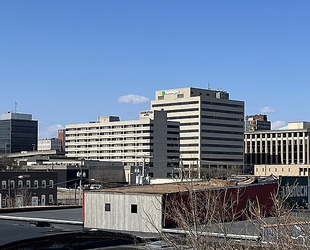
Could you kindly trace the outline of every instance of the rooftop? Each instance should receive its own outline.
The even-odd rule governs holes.
[[[233,181],[216,179],[212,179],[209,181],[189,181],[173,183],[157,184],[149,185],[131,186],[115,188],[103,189],[98,190],[86,191],[87,192],[103,192],[124,193],[133,193],[156,194],[165,194],[170,193],[185,192],[191,190],[200,190],[216,188],[222,187],[226,187],[240,185],[249,185],[256,182],[257,179],[254,176],[243,181]]]

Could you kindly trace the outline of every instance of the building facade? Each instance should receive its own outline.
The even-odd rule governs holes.
[[[38,122],[32,119],[32,115],[28,114],[14,113],[8,112],[4,114],[0,114],[0,154],[4,154],[25,151],[32,151],[36,150],[37,146],[38,136]]]
[[[260,164],[277,165],[277,164],[286,165],[291,165],[310,164],[310,123],[306,122],[290,122],[285,130],[277,130],[245,132],[245,164],[248,166],[252,166]]]
[[[57,172],[41,171],[2,171],[0,174],[0,178],[1,188],[0,186],[1,207],[11,207],[34,206],[57,205]]]
[[[261,115],[252,115],[246,116],[245,121],[245,131],[249,131],[266,130],[271,130],[271,122],[267,120],[267,115],[259,114]]]
[[[151,177],[167,177],[172,171],[173,167],[179,165],[179,123],[174,121],[167,121],[167,113],[163,111],[140,111],[140,120],[120,121],[118,117],[99,117],[97,122],[82,124],[66,125],[66,156],[71,157],[76,157],[95,160],[112,161],[123,162],[124,166],[129,172],[126,173],[126,178],[133,173],[131,172],[134,167],[138,171],[143,175],[148,175]]]
[[[222,165],[223,166],[243,166],[243,158],[244,114],[244,102],[229,99],[229,93],[221,90],[202,89],[192,88],[182,88],[170,90],[156,91],[155,100],[150,103],[153,110],[165,110],[168,114],[168,121],[180,121],[180,158],[185,169],[198,169],[198,174],[201,174],[201,167],[206,167]]]
[[[61,151],[62,149],[62,141],[60,139],[56,138],[51,138],[49,139],[42,139],[38,140],[38,145],[37,150],[40,151],[54,150],[58,150]]]

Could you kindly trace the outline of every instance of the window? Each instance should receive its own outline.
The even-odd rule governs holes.
[[[50,194],[49,197],[49,204],[53,204],[54,203],[54,199],[52,194]]]
[[[46,188],[46,180],[42,180],[42,188]]]
[[[26,182],[26,188],[31,188],[31,182],[32,181],[28,180]]]
[[[2,181],[2,189],[6,189],[7,188],[6,181]]]
[[[11,180],[9,184],[9,188],[14,189],[15,187],[15,181],[13,180]]]
[[[53,188],[54,184],[54,182],[55,181],[51,180],[49,182],[49,187],[52,188]]]
[[[105,203],[105,211],[111,211],[111,204],[109,203]]]
[[[131,213],[137,213],[137,204],[131,204]]]
[[[18,188],[21,189],[23,188],[23,182],[24,181],[20,180],[18,182]]]
[[[38,188],[38,180],[34,180],[34,188]]]

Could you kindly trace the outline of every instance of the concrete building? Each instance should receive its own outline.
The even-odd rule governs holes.
[[[245,131],[249,131],[266,130],[270,130],[271,128],[271,122],[267,120],[267,115],[263,115],[261,114],[259,115],[252,115],[246,116],[245,121]]]
[[[269,165],[263,164],[259,164],[261,165],[254,165],[254,175],[257,176],[268,176],[272,175],[279,176],[288,176],[286,177],[293,176],[309,176],[310,174],[310,165],[308,164],[290,164],[286,165],[278,164],[267,164]]]
[[[56,150],[61,151],[62,149],[62,141],[60,139],[56,138],[52,138],[48,139],[42,139],[38,140],[38,146],[37,150],[39,151]]]
[[[250,203],[254,202],[260,206],[262,214],[267,213],[272,206],[272,201],[271,197],[276,193],[278,184],[275,180],[266,180],[262,182],[254,178],[243,183],[220,180],[212,180],[204,182],[185,182],[153,185],[135,186],[101,190],[84,192],[83,215],[85,228],[108,230],[131,231],[138,232],[157,233],[176,226],[177,222],[173,218],[173,214],[186,213],[186,209],[190,209],[192,203],[189,197],[189,190],[193,190],[197,194],[190,197],[201,197],[194,200],[197,211],[210,211],[210,213],[216,213],[217,221],[225,221],[225,218],[218,218],[229,214],[223,214],[222,211],[227,211],[227,213],[234,213],[235,219],[242,218],[245,214]],[[199,217],[195,222],[204,221],[206,213],[197,213]],[[210,205],[206,209],[206,204]],[[186,222],[190,225],[190,220]]]
[[[248,166],[252,166],[261,164],[268,165],[291,165],[291,166],[295,165],[310,164],[310,122],[290,122],[287,128],[281,130],[249,131],[245,132],[245,136],[244,140],[245,146],[245,164]]]
[[[125,168],[127,181],[130,182],[133,175],[138,173],[143,176],[158,177],[165,177],[170,176],[174,167],[179,165],[179,123],[175,121],[167,121],[167,113],[164,111],[140,111],[140,120],[120,121],[118,117],[109,116],[107,117],[99,117],[97,121],[84,124],[75,124],[66,126],[66,156],[95,160],[123,162]]]
[[[0,114],[0,154],[4,154],[25,151],[32,151],[36,150],[37,146],[38,136],[38,122],[32,119],[32,115],[28,114],[16,113],[8,112],[4,114]]]
[[[193,88],[179,88],[181,89],[164,90],[156,91],[155,100],[151,102],[152,110],[165,110],[168,114],[168,121],[180,121],[180,156],[184,168],[190,171],[194,170],[198,172],[198,178],[201,171],[201,167],[220,166],[243,166],[243,158],[244,114],[244,102],[229,99],[229,93],[222,90],[201,89]]]

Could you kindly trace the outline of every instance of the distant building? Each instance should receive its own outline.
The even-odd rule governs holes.
[[[266,130],[270,130],[271,128],[271,122],[267,120],[267,115],[263,115],[261,114],[259,115],[252,115],[246,116],[245,121],[245,131],[255,131]]]
[[[154,177],[164,177],[171,176],[174,167],[179,166],[179,123],[175,121],[167,121],[167,113],[164,111],[140,111],[140,120],[120,121],[119,117],[111,116],[98,118],[97,122],[92,122],[84,124],[80,124],[66,125],[66,156],[70,157],[83,158],[91,160],[98,160],[116,162],[123,162],[126,172],[126,176],[128,183],[133,176],[138,175]]]
[[[2,171],[0,174],[0,193],[1,207],[9,207],[36,206],[57,205],[57,172],[41,171]]]
[[[190,172],[196,172],[198,178],[202,171],[201,167],[205,168],[221,166],[242,166],[243,162],[244,114],[244,102],[230,99],[228,92],[221,90],[201,89],[188,87],[190,88],[181,88],[156,91],[155,100],[151,102],[152,110],[164,110],[167,112],[169,121],[176,121],[180,122],[180,157],[182,160],[182,165],[184,169]]]
[[[61,151],[62,147],[62,141],[57,138],[52,138],[48,139],[42,139],[38,140],[38,146],[37,150],[40,151],[54,150],[58,150]]]
[[[310,164],[310,122],[290,122],[287,128],[282,130],[249,131],[245,132],[245,166],[252,166],[261,164],[268,165],[295,165]]]
[[[32,115],[28,114],[16,113],[8,112],[4,114],[0,114],[0,154],[14,153],[24,151],[35,151],[37,147],[38,135],[38,122],[32,119]]]
[[[58,138],[61,142],[61,150],[64,151],[65,151],[65,129],[62,129],[58,130]]]

